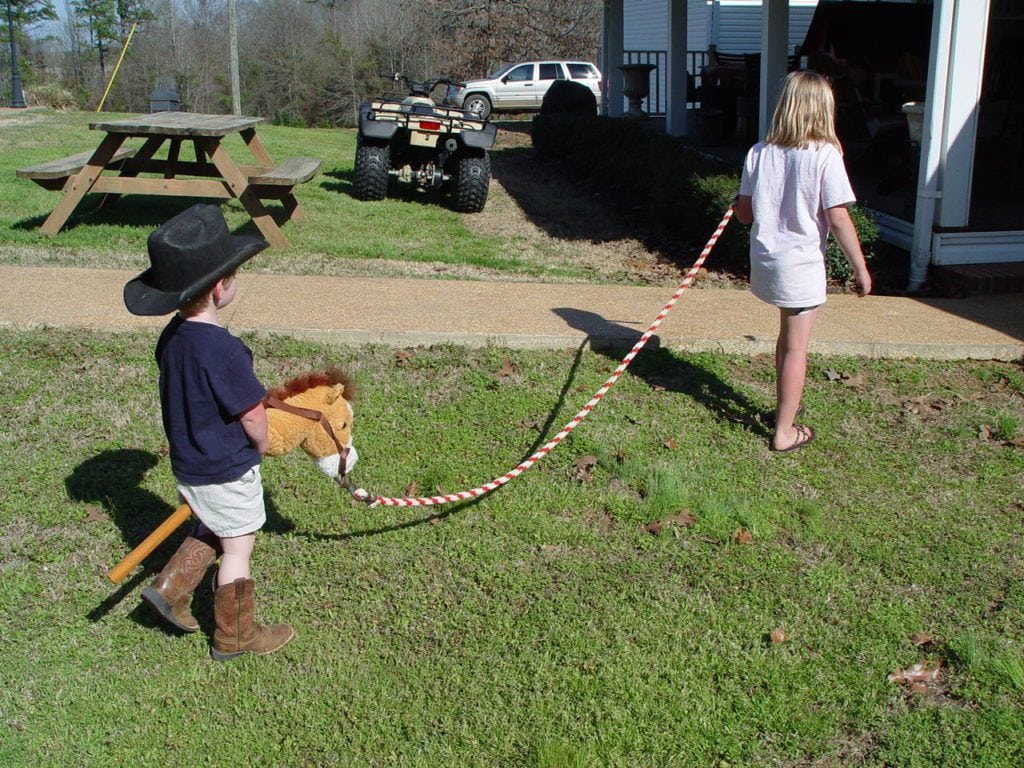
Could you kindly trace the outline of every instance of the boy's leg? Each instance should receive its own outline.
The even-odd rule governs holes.
[[[219,539],[224,552],[216,579],[215,588],[222,584],[229,584],[238,579],[250,579],[250,557],[254,547],[255,533],[251,533],[246,535]]]
[[[777,393],[776,425],[771,440],[771,447],[776,450],[784,450],[800,442],[807,442],[812,432],[798,430],[793,424],[799,407],[806,374],[807,353],[811,332],[819,310],[816,308],[799,313],[790,309],[780,308],[780,331],[776,347]]]
[[[215,660],[224,661],[246,652],[260,655],[272,652],[289,642],[294,636],[293,628],[285,624],[264,626],[254,622],[254,583],[250,577],[249,562],[255,539],[255,533],[241,536],[221,539],[224,551],[219,572],[215,578],[214,615],[216,625],[211,653]]]
[[[191,596],[209,567],[215,560],[219,550],[219,541],[200,522],[182,543],[160,573],[142,593],[142,597],[167,621],[184,632],[195,632],[199,626],[190,609]]]

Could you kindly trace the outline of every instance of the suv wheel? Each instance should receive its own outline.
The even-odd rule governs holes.
[[[360,143],[357,148],[353,176],[353,194],[356,199],[366,201],[384,199],[387,192],[388,178],[390,163],[390,148],[386,146],[364,144]]]
[[[464,111],[471,113],[474,116],[482,120],[486,120],[489,116],[492,108],[489,99],[485,96],[481,94],[473,94],[465,99],[463,106]]]
[[[456,172],[453,179],[452,192],[452,206],[457,212],[468,213],[473,213],[482,211],[485,205],[488,192],[490,177],[490,167],[488,155],[479,156],[463,156],[458,158]]]

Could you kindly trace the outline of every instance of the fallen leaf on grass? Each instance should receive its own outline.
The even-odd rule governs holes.
[[[1024,438],[1016,438],[1005,442],[1005,444],[1011,446],[1019,448],[1024,448]]]
[[[86,523],[101,522],[108,520],[108,517],[101,511],[99,507],[91,505],[86,508]]]
[[[677,442],[673,437],[663,443],[664,447],[670,450],[676,450],[677,446]]]
[[[749,545],[753,543],[753,538],[751,533],[741,528],[737,528],[734,533],[734,541],[739,544]]]
[[[509,358],[505,357],[502,361],[501,367],[496,371],[496,375],[500,378],[506,378],[513,375],[518,371]]]
[[[828,381],[836,381],[842,379],[843,374],[833,369],[827,369],[823,372]]]
[[[413,353],[407,350],[399,350],[394,353],[394,355],[396,362],[399,366],[403,365],[409,361],[413,358]]]
[[[684,527],[692,525],[697,521],[688,509],[683,509],[677,514],[665,520],[665,523]]]
[[[784,642],[788,639],[788,636],[784,629],[780,628],[775,628],[770,634],[770,639],[773,644],[778,644]]]
[[[925,659],[905,670],[899,667],[887,677],[889,681],[899,685],[923,685],[939,678],[941,667],[941,659],[931,664]]]
[[[915,414],[919,414],[930,410],[937,411],[941,411],[953,403],[951,401],[929,395],[922,395],[917,397],[906,400],[902,403],[905,410]]]
[[[981,441],[988,441],[992,440],[993,432],[990,426],[985,424],[981,424],[979,428],[978,433],[978,439]]]
[[[921,647],[919,646],[929,645],[934,643],[934,638],[927,633],[919,632],[914,632],[909,635],[910,641],[916,646]]]
[[[539,417],[528,417],[523,419],[519,422],[518,427],[520,430],[524,430],[528,429],[533,430],[540,430],[544,424],[543,420]]]
[[[544,544],[539,546],[538,550],[541,552],[554,553],[558,553],[563,552],[566,548],[561,545],[556,545]]]
[[[407,497],[415,496],[418,490],[418,484],[416,481],[412,481],[405,486],[404,491]]]
[[[669,527],[687,527],[693,525],[696,521],[695,517],[690,513],[689,509],[683,509],[678,513],[663,520],[652,520],[645,524],[638,527],[638,532],[656,535],[664,528]]]
[[[590,482],[592,478],[589,470],[597,464],[597,456],[587,455],[575,459],[572,464],[572,478],[578,482]]]

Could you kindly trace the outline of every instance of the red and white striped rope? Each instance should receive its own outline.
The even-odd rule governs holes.
[[[730,206],[697,259],[687,273],[675,293],[662,309],[646,331],[596,393],[570,421],[546,444],[512,470],[479,487],[455,493],[438,496],[394,498],[372,495],[360,488],[351,491],[353,497],[374,506],[429,506],[467,500],[484,495],[504,485],[524,472],[545,456],[556,446],[584,419],[611,388],[652,336],[684,292],[691,284],[733,215],[733,206]]]

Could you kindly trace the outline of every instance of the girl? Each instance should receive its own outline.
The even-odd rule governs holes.
[[[812,427],[795,424],[803,389],[810,334],[819,309],[826,299],[825,249],[830,228],[852,268],[857,292],[863,297],[871,292],[871,280],[855,229],[846,207],[856,201],[842,158],[841,147],[834,130],[835,103],[828,79],[812,71],[791,72],[784,80],[766,139],[750,148],[745,160],[735,214],[741,223],[752,226],[750,233],[750,286],[754,295],[780,309],[780,329],[776,347],[777,403],[774,429],[768,448],[778,452],[794,451],[810,443],[815,437]]]

